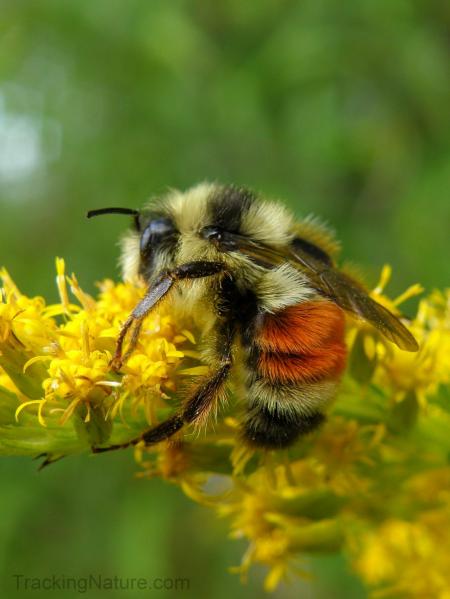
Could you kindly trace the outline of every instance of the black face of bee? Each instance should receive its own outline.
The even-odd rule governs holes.
[[[176,251],[177,243],[179,234],[171,218],[157,215],[152,217],[143,225],[140,240],[140,262],[139,273],[144,279],[148,281],[154,273],[158,263],[158,257],[165,254],[169,259],[173,257]]]
[[[141,255],[144,259],[150,257],[157,249],[164,249],[173,244],[177,236],[177,232],[171,219],[166,217],[161,217],[150,220],[143,230],[140,241],[140,251]]]

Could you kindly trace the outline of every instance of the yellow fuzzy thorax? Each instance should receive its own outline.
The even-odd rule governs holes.
[[[419,353],[402,352],[359,321],[348,322],[349,367],[326,424],[286,452],[251,452],[239,442],[237,432],[241,397],[237,397],[224,408],[216,421],[199,432],[189,428],[174,441],[148,448],[138,445],[135,451],[141,477],[158,476],[178,484],[188,496],[229,520],[232,537],[248,539],[249,546],[237,571],[244,577],[253,562],[267,566],[266,589],[274,589],[282,579],[305,573],[308,553],[342,552],[365,585],[386,597],[449,597],[450,573],[447,561],[450,550],[450,468],[447,461],[450,454],[450,291],[435,291],[420,301],[415,317],[407,324],[421,345]],[[67,277],[62,259],[57,261],[57,282],[61,301],[48,306],[42,298],[23,295],[5,270],[1,271],[0,334],[0,454],[5,455],[47,455],[47,462],[71,454],[90,451],[91,445],[120,443],[136,436],[174,411],[185,385],[208,372],[197,345],[198,332],[193,322],[182,321],[166,307],[149,314],[135,351],[118,375],[109,366],[120,327],[145,290],[131,283],[102,282],[96,299],[83,292],[74,275]],[[422,290],[415,285],[394,301],[383,293],[391,272],[386,266],[372,296],[395,313],[399,304]],[[211,495],[209,481],[222,477],[224,492]]]

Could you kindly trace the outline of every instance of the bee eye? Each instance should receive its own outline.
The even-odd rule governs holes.
[[[146,253],[156,246],[162,241],[170,237],[176,232],[172,221],[168,218],[163,217],[153,220],[151,220],[145,228],[141,236],[140,247],[142,253]]]

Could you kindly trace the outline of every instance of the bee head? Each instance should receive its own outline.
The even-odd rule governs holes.
[[[255,246],[260,244],[278,247],[288,244],[293,237],[291,216],[281,205],[259,199],[253,192],[244,187],[224,186],[212,183],[202,183],[183,192],[174,190],[162,197],[152,199],[143,211],[124,208],[106,208],[88,212],[89,217],[111,213],[128,214],[134,218],[134,227],[123,236],[121,262],[124,279],[133,280],[140,275],[147,283],[160,272],[181,264],[196,261],[223,261],[239,273],[247,272],[258,262],[253,258]]]
[[[124,251],[122,258],[123,271],[128,277],[140,273],[147,281],[156,269],[164,267],[168,268],[175,252],[178,236],[173,220],[168,216],[161,214],[142,212],[132,209],[111,207],[91,210],[87,214],[88,218],[106,214],[124,214],[133,216],[133,230],[123,239]]]

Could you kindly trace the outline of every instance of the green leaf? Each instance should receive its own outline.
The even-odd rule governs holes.
[[[358,331],[349,358],[349,371],[353,379],[362,385],[370,382],[373,376],[377,363],[377,358],[376,353],[373,358],[368,358],[364,345],[364,340],[366,333],[362,331]]]
[[[86,420],[88,414],[86,404],[80,404],[77,409],[74,415],[74,426],[79,438],[83,441],[90,447],[105,444],[110,438],[112,430],[112,422],[110,418],[106,419],[106,409],[101,405],[90,406],[89,419]]]
[[[415,391],[409,391],[402,401],[395,403],[391,412],[391,416],[389,424],[392,429],[397,432],[404,432],[414,427],[417,422],[419,411],[419,405]]]
[[[43,364],[38,362],[31,364],[24,374],[24,366],[34,355],[24,349],[17,349],[8,343],[1,345],[0,356],[0,365],[21,392],[27,397],[31,399],[40,399],[43,395],[42,383],[48,376],[47,370]]]

